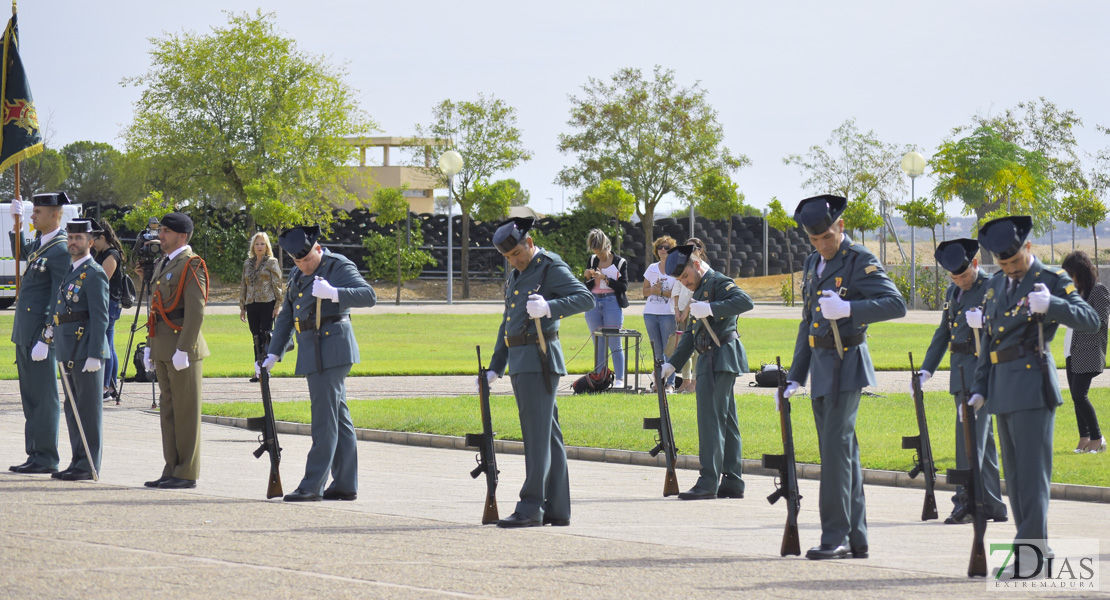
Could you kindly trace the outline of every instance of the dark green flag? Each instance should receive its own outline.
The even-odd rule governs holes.
[[[0,172],[21,161],[42,152],[43,146],[37,115],[28,82],[18,50],[18,40],[17,17],[13,14],[0,41],[2,48],[2,73],[0,73],[0,87],[3,97],[3,105],[0,110]]]

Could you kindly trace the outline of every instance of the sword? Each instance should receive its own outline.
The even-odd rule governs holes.
[[[843,359],[844,355],[844,349],[838,325],[838,319],[828,319],[831,325],[832,331],[837,352],[840,358]]]
[[[544,377],[544,384],[547,392],[552,393],[550,380],[551,370],[547,355],[547,346],[545,337],[542,330],[541,321],[540,317],[534,317],[533,321],[536,329],[538,341],[538,347],[540,355],[542,373]],[[533,294],[538,294],[539,290],[542,285],[542,280],[539,286],[538,284],[536,289],[529,293],[529,297]]]
[[[91,473],[94,481],[98,481],[98,474],[94,464],[94,460],[91,454],[83,427],[81,417],[76,404],[72,383],[69,379],[69,373],[61,361],[58,364],[62,382],[64,395],[70,402],[74,415],[74,419],[77,425],[79,433],[86,455]]]
[[[697,320],[702,324],[703,328],[707,331],[717,347],[721,347],[721,343],[717,335],[713,329],[708,322],[707,318],[702,318]]]
[[[981,342],[979,330],[981,328],[972,328],[974,332],[973,335],[975,344],[976,352],[976,356],[979,356],[981,353]],[[1042,329],[1042,344],[1043,342],[1043,327]]]
[[[323,299],[317,296],[316,301],[315,328],[314,335],[315,345],[315,354],[317,370],[317,373],[322,373],[323,370],[320,341],[320,331],[322,320],[321,308]],[[321,279],[318,275],[315,279]]]

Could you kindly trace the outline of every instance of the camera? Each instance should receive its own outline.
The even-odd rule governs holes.
[[[161,246],[157,231],[149,229],[145,229],[138,234],[136,241],[136,254],[140,262],[148,262],[153,263],[161,253]]]

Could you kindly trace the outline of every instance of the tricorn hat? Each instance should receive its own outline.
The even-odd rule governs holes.
[[[680,276],[691,259],[691,257],[695,252],[695,247],[691,244],[678,246],[667,252],[666,264],[664,266],[665,274],[674,277]]]
[[[979,240],[982,247],[995,254],[1002,260],[1008,259],[1014,256],[1021,248],[1032,228],[1032,220],[1030,216],[1019,215],[998,218],[988,222],[979,228]]]
[[[66,228],[67,233],[71,233],[92,234],[102,232],[94,221],[86,219],[73,219],[67,223]]]
[[[531,217],[515,217],[507,220],[498,225],[493,236],[493,243],[499,252],[505,254],[511,251],[527,236],[527,232],[534,226],[535,219]]]
[[[61,206],[67,204],[71,204],[71,201],[65,192],[59,192],[36,194],[33,197],[32,202],[34,206]]]
[[[840,218],[847,205],[847,199],[843,197],[825,194],[804,199],[798,204],[794,216],[794,220],[801,225],[808,235],[819,235],[823,233]]]
[[[933,255],[939,264],[953,275],[960,275],[969,267],[979,249],[979,242],[973,239],[961,238],[941,242]]]
[[[299,260],[305,258],[311,251],[319,239],[320,228],[317,224],[310,226],[298,226],[287,229],[280,234],[278,238],[278,245],[295,259]]]

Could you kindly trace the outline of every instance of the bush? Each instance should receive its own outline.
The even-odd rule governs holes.
[[[398,227],[391,236],[369,231],[362,242],[367,251],[365,260],[370,278],[376,280],[382,280],[396,283],[398,271],[397,266],[397,248],[401,247],[401,282],[419,277],[424,266],[433,266],[437,263],[429,253],[418,248],[424,244],[421,229],[414,226],[411,233],[412,237],[411,244],[405,244],[405,228]]]
[[[949,281],[946,276],[937,277],[933,270],[921,264],[917,267],[916,282],[916,293],[921,302],[919,306],[927,310],[938,310],[942,303]],[[906,301],[907,307],[912,308],[912,303],[910,298],[909,265],[891,265],[887,267],[888,274]]]
[[[243,273],[243,265],[248,257],[249,244],[251,235],[242,224],[234,223],[222,227],[215,219],[200,222],[194,219],[195,225],[194,233],[189,242],[194,252],[200,255],[205,260],[210,276],[218,277],[226,283],[236,283],[241,281]]]

